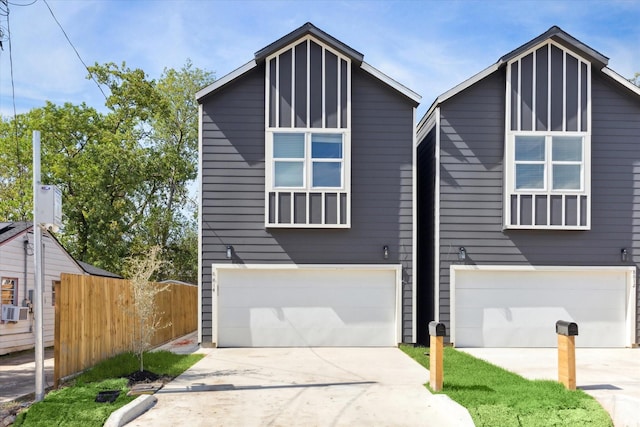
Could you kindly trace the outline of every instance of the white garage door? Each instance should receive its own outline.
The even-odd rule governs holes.
[[[635,299],[630,291],[634,271],[628,268],[588,269],[559,269],[541,267],[535,270],[519,269],[507,271],[503,268],[467,269],[452,268],[453,303],[453,338],[457,347],[553,347],[558,344],[554,326],[557,320],[572,321],[578,323],[579,335],[576,339],[576,345],[582,347],[622,347],[630,344]]]
[[[355,269],[303,268],[263,269],[254,267],[246,269],[234,268],[215,268],[217,283],[217,344],[222,347],[279,347],[302,346],[397,346],[398,315],[397,310],[397,269]]]

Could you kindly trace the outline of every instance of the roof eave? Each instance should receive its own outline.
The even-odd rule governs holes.
[[[359,65],[363,60],[364,55],[330,35],[321,30],[309,22],[300,27],[270,44],[264,48],[256,52],[254,57],[255,61],[259,63],[275,52],[293,43],[297,40],[309,34],[335,49],[351,59],[351,61]]]
[[[527,51],[549,39],[553,39],[569,49],[576,51],[582,56],[586,57],[592,64],[602,68],[608,65],[609,58],[575,38],[557,26],[553,26],[543,34],[518,47],[500,58],[497,63],[501,64],[506,63]]]
[[[215,81],[211,84],[197,92],[196,93],[196,99],[200,104],[202,99],[211,94],[215,92],[227,84],[248,72],[257,66],[256,60],[251,60],[242,66],[238,68],[230,73]]]
[[[403,85],[366,62],[362,62],[360,66],[361,69],[394,89],[417,104],[419,104],[422,98],[421,96],[407,87]]]
[[[418,131],[423,126],[427,119],[439,105],[454,96],[478,82],[496,71],[500,68],[501,64],[498,62],[490,66],[476,74],[437,97],[418,124]]]
[[[635,95],[640,96],[640,88],[613,70],[607,67],[605,67],[600,71],[604,74],[635,94]]]

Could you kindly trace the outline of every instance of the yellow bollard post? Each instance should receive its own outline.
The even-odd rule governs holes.
[[[441,391],[443,386],[443,340],[446,333],[446,329],[443,323],[433,321],[429,323],[430,345],[430,386],[433,391]]]

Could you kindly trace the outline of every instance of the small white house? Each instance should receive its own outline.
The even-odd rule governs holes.
[[[26,222],[14,222],[10,223],[0,223],[0,285],[1,289],[0,336],[0,355],[22,350],[33,348],[35,343],[35,321],[32,307],[35,296],[34,275],[34,247],[33,224]],[[61,245],[58,241],[46,232],[43,232],[43,248],[42,255],[44,298],[44,346],[52,346],[54,342],[54,310],[55,302],[54,283],[60,280],[61,273],[104,275],[112,274],[86,264],[77,262]]]

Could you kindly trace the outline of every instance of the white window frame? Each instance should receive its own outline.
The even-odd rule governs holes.
[[[7,303],[0,300],[0,304],[3,305],[19,305],[18,302],[18,285],[19,281],[18,278],[12,277],[4,276],[0,278],[0,286],[4,287],[5,283],[5,281],[13,281],[12,298],[12,302]]]
[[[513,154],[509,157],[511,172],[507,177],[512,177],[507,187],[511,194],[517,193],[526,194],[547,194],[551,195],[574,194],[585,194],[585,181],[587,161],[586,150],[588,134],[585,132],[512,132],[508,141],[511,146],[510,152]],[[517,136],[529,136],[544,137],[544,147],[545,157],[543,161],[539,161],[515,160],[515,144]],[[553,140],[556,137],[580,137],[582,141],[581,161],[554,161],[552,156]],[[516,189],[516,166],[520,164],[540,164],[544,165],[543,179],[543,188],[534,188]],[[580,188],[576,189],[553,189],[553,165],[577,165],[581,166],[580,180]]]
[[[266,58],[265,77],[265,228],[351,228],[351,59],[310,35],[308,35],[283,48]],[[306,117],[310,120],[310,95],[309,74],[310,66],[309,45],[312,40],[322,48],[322,58],[328,51],[337,57],[337,99],[342,100],[342,79],[346,77],[346,117],[342,117],[342,109],[338,107],[337,114],[338,127],[327,127],[327,120],[325,108],[325,79],[326,64],[324,60],[322,66],[322,127],[311,127],[309,122],[306,127],[295,127],[295,83],[291,81],[291,127],[280,127],[280,102],[275,102],[275,126],[270,126],[270,61],[275,60],[276,82],[280,72],[279,55],[292,49],[291,71],[293,76],[295,64],[295,47],[301,43],[307,43],[307,70]],[[275,133],[305,133],[304,187],[275,187],[275,160],[273,156],[273,137]],[[311,164],[315,161],[336,163],[337,159],[313,159],[311,151],[311,135],[322,134],[341,134],[343,147],[341,187],[313,187],[312,178],[313,169]],[[307,194],[306,223],[269,223],[269,194],[276,192],[276,201],[278,192],[303,193]],[[324,202],[326,195],[336,193],[339,219],[341,210],[341,194],[346,194],[345,222],[336,224],[325,223],[325,215]],[[312,192],[322,194],[322,223],[310,223],[309,196]],[[341,59],[347,63],[346,76],[341,75]],[[293,219],[293,203],[291,203],[291,216]],[[346,127],[339,127],[344,119]],[[276,218],[279,209],[276,202]],[[294,162],[301,159],[289,159]]]
[[[269,145],[271,155],[266,157],[271,159],[269,172],[271,172],[271,177],[269,181],[271,191],[278,190],[287,190],[303,192],[334,191],[345,191],[346,173],[345,154],[347,151],[348,132],[343,130],[325,129],[306,129],[305,131],[294,129],[285,132],[281,129],[273,129],[267,133],[267,142]],[[277,158],[273,155],[274,149],[274,135],[283,133],[300,134],[304,135],[304,158]],[[312,143],[313,136],[320,134],[342,135],[342,156],[339,158],[312,158]],[[276,162],[284,162],[303,163],[303,185],[294,187],[280,186],[276,186],[275,181],[275,166]],[[313,162],[326,163],[341,163],[340,186],[335,187],[319,186],[313,186]]]
[[[561,230],[589,230],[591,226],[591,84],[591,63],[552,40],[547,40],[533,47],[507,63],[506,68],[505,117],[504,183],[503,194],[503,229],[538,229]],[[518,62],[518,74],[522,72],[521,59],[548,44],[549,64],[551,56],[551,45],[561,49],[566,62],[566,56],[570,55],[578,59],[578,86],[583,78],[587,78],[587,94],[586,107],[587,131],[567,131],[566,114],[566,96],[563,96],[563,116],[562,131],[521,131],[520,101],[521,91],[518,87],[517,105],[512,107],[511,98],[511,64]],[[572,196],[585,197],[587,205],[585,225],[580,225],[580,206],[578,202],[578,225],[566,225],[563,205],[562,225],[536,225],[532,215],[532,224],[523,225],[511,223],[512,212],[511,207],[511,199],[514,195],[518,196],[529,195],[534,198],[539,195],[548,196],[547,203],[547,221],[549,222],[550,215],[549,196],[562,195],[564,204],[564,196]],[[525,189],[515,190],[515,136],[545,136],[545,156],[544,189]],[[554,164],[577,164],[577,162],[552,162],[552,145],[551,140],[554,136],[567,137],[583,137],[582,153],[581,190],[566,189],[556,190],[552,189],[553,182],[552,169]],[[548,89],[547,124],[551,123],[551,71],[549,67],[547,85]],[[516,116],[518,121],[515,125],[516,130],[512,130],[512,108],[518,108]],[[535,129],[536,117],[535,96],[532,108],[532,128]],[[581,63],[586,64],[587,73],[584,77],[580,70]],[[563,93],[566,93],[565,67],[563,67]],[[582,119],[578,114],[578,129],[581,129]],[[536,84],[534,71],[533,76],[534,89]],[[535,212],[535,202],[531,207]],[[578,96],[580,101],[580,92],[578,88]],[[535,68],[535,54],[533,58]],[[522,80],[518,78],[518,85]]]

